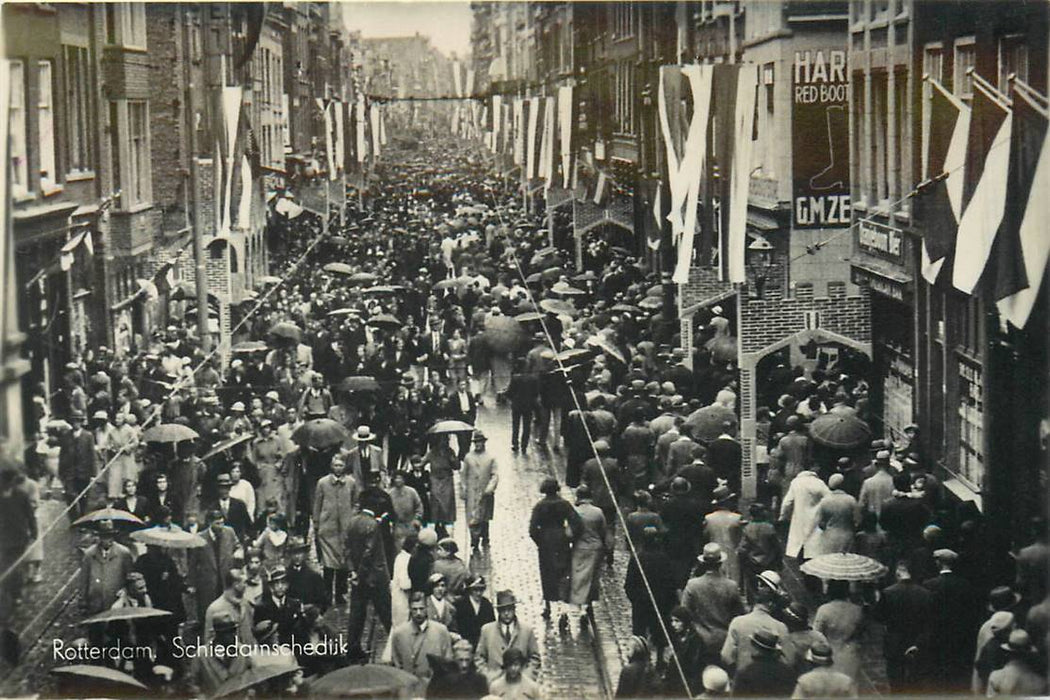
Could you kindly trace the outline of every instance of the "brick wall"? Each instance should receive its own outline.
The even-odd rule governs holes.
[[[186,156],[189,148],[186,130],[183,51],[182,42],[183,35],[173,5],[147,5],[147,38],[150,54],[150,118],[153,195],[155,203],[164,211],[166,223],[164,232],[170,234],[184,227],[186,219],[184,188],[188,182]]]
[[[778,300],[751,300],[741,308],[741,329],[739,334],[742,353],[753,353],[796,333],[807,329],[807,312],[817,312],[819,316],[818,328],[841,335],[861,343],[870,343],[871,331],[868,290],[864,289],[856,296],[847,296],[845,283],[828,283],[829,296],[814,297],[812,285],[797,285],[794,298]]]
[[[137,50],[111,46],[106,46],[103,51],[103,58],[101,66],[101,78],[104,87],[103,91],[105,99],[148,99],[150,94],[151,60],[149,53]]]
[[[215,219],[215,202],[214,197],[215,167],[212,159],[198,159],[198,200],[200,204],[202,227],[204,236],[216,235]]]
[[[734,290],[731,283],[719,280],[717,269],[694,266],[690,269],[688,281],[683,285],[679,285],[680,310],[721,298]]]

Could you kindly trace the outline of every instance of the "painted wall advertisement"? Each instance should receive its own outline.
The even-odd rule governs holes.
[[[850,192],[847,57],[845,48],[796,50],[793,63],[792,106],[793,200],[793,226],[798,229],[847,227],[850,223]]]

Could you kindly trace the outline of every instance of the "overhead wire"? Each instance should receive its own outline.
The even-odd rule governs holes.
[[[15,572],[37,543],[42,543],[45,537],[53,531],[73,509],[96,485],[104,474],[108,471],[118,458],[129,451],[128,446],[123,446],[112,455],[87,484],[52,521],[11,565],[0,574],[0,583]],[[230,338],[245,325],[262,307],[268,298],[282,286],[290,274],[295,271],[318,244],[330,234],[326,225],[319,234],[315,236],[300,256],[284,273],[279,282],[274,284],[262,295],[258,298],[255,304],[241,320],[230,329]],[[142,425],[143,431],[160,416],[164,403],[186,387],[187,382],[224,347],[225,343],[218,343],[200,360],[191,373],[184,374],[173,383],[172,388],[155,406]]]
[[[627,527],[627,522],[620,506],[620,502],[604,468],[605,459],[600,455],[590,428],[585,419],[585,413],[575,389],[569,382],[569,371],[559,356],[559,352],[545,320],[544,313],[536,301],[520,263],[506,223],[503,218],[493,189],[489,187],[490,196],[504,232],[504,237],[508,244],[506,248],[520,278],[528,300],[535,312],[541,315],[540,324],[547,342],[553,353],[559,372],[567,383],[568,393],[571,397],[592,452],[601,468],[600,472],[621,524],[630,553],[636,564],[665,639],[672,640],[658,605],[647,574],[639,559],[637,549]],[[668,644],[670,651],[687,697],[692,697],[688,680],[673,643]]]

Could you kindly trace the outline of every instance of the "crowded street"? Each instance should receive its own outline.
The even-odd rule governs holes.
[[[804,3],[416,3],[412,6],[340,3],[5,6],[5,24],[62,36],[63,73],[62,124],[51,124],[50,60],[5,28],[11,51],[2,77],[32,91],[11,93],[0,396],[0,697],[707,698],[711,697],[1038,696],[1050,692],[1050,548],[1047,522],[1048,302],[1043,290],[1050,214],[1037,192],[1050,180],[1046,88],[1050,6],[988,2],[960,10],[954,69],[943,69],[943,5],[921,1]],[[103,145],[67,116],[95,101],[70,86],[104,39],[98,65],[114,73]],[[888,109],[900,122],[867,125],[861,100]],[[136,51],[163,80],[137,81]],[[34,150],[59,128],[63,153]],[[84,193],[96,157],[101,198]],[[871,57],[887,35],[901,55]],[[901,62],[887,87],[879,61]]]

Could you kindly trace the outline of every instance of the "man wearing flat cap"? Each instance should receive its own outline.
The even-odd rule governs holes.
[[[959,555],[951,549],[944,548],[933,551],[933,558],[939,569],[938,575],[925,581],[923,585],[933,594],[931,628],[938,630],[939,641],[930,649],[934,657],[932,662],[937,678],[935,687],[941,692],[953,691],[966,692],[970,685],[970,669],[974,657],[979,601],[970,582],[953,571]]]

